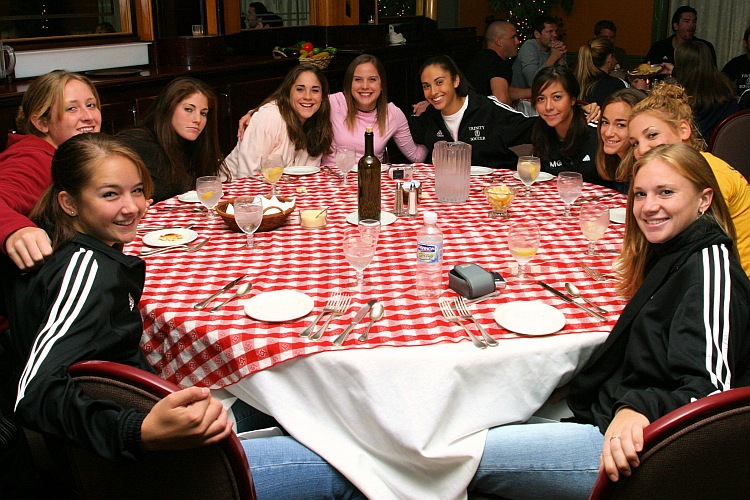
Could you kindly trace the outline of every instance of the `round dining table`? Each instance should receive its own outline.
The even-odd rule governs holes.
[[[335,168],[296,168],[277,185],[285,197],[294,198],[296,209],[279,229],[255,234],[255,247],[247,249],[245,235],[231,231],[220,217],[209,218],[199,204],[170,199],[154,205],[140,224],[147,231],[191,225],[198,238],[210,240],[196,252],[177,250],[146,257],[147,279],[140,305],[144,321],[143,350],[160,376],[183,386],[196,385],[225,390],[275,417],[287,432],[329,461],[370,498],[462,498],[479,462],[489,427],[527,421],[558,387],[565,385],[610,331],[627,301],[616,292],[612,266],[620,250],[625,225],[612,221],[593,255],[585,255],[588,244],[577,218],[582,204],[597,202],[622,212],[627,200],[614,190],[587,183],[567,219],[553,178],[533,184],[530,197],[516,196],[506,218],[488,216],[490,207],[483,189],[493,181],[521,187],[512,170],[476,168],[471,178],[469,199],[464,203],[440,204],[435,195],[433,166],[416,163],[413,177],[422,184],[417,217],[384,215],[375,257],[365,270],[365,286],[350,287],[355,271],[344,258],[341,241],[344,230],[356,222],[357,183],[344,187]],[[448,271],[458,264],[474,263],[503,276],[506,283],[497,296],[469,306],[469,310],[499,345],[478,350],[461,326],[443,317],[437,299],[421,299],[416,292],[416,236],[427,210],[436,212],[444,240],[441,301],[459,296],[448,287]],[[564,316],[564,327],[544,335],[530,335],[542,317],[531,313],[514,333],[497,322],[498,308],[519,305],[551,306]],[[506,240],[511,223],[536,221],[541,233],[539,250],[529,264],[527,278],[519,278]],[[319,341],[299,336],[336,292],[349,294],[351,302],[345,313],[334,318]],[[366,343],[357,340],[369,320],[365,318],[340,347],[332,345],[363,304],[375,299],[385,306],[385,316],[373,325]],[[605,310],[603,321],[541,287],[540,281],[565,294],[565,282],[574,283],[582,295]],[[206,309],[193,306],[233,280],[244,275],[252,285],[250,293],[211,313],[210,308],[235,293],[239,285],[219,295]],[[224,183],[224,198],[267,194],[271,187],[258,178],[243,178]],[[297,210],[326,208],[327,225],[315,230],[301,228]],[[381,183],[383,212],[393,211],[396,186],[384,171]],[[140,237],[124,250],[133,255],[148,247]],[[278,303],[266,303],[274,322],[257,305],[263,297],[278,297]],[[605,275],[599,282],[584,271],[584,265]],[[478,336],[475,325],[464,322]]]

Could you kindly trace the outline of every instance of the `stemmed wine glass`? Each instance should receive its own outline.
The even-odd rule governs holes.
[[[272,186],[270,194],[272,196],[279,194],[276,184],[280,179],[283,174],[284,168],[284,164],[282,156],[277,154],[273,154],[271,155],[266,155],[261,157],[261,172],[266,181],[268,181]]]
[[[342,146],[335,147],[335,156],[336,165],[343,174],[343,180],[341,185],[347,186],[349,185],[348,178],[348,174],[353,168],[357,162],[356,157],[356,152],[355,148]]]
[[[581,230],[584,235],[589,241],[588,247],[586,255],[595,255],[595,247],[596,243],[605,233],[609,223],[609,210],[606,206],[596,203],[590,203],[581,207],[579,218]]]
[[[207,208],[207,218],[211,219],[216,216],[214,214],[214,209],[223,195],[223,191],[221,181],[218,176],[204,176],[196,178],[196,193],[201,204]]]
[[[257,197],[237,197],[233,204],[235,221],[240,229],[247,235],[247,248],[253,248],[254,244],[254,233],[259,227],[262,222],[263,214],[262,201]]]
[[[358,226],[357,228],[346,229],[343,239],[343,247],[344,255],[347,261],[356,270],[356,282],[349,282],[349,285],[359,287],[365,285],[364,274],[364,270],[372,260],[374,256],[377,243],[372,237],[362,232]]]
[[[371,240],[374,246],[377,246],[379,236],[381,228],[381,221],[374,219],[363,219],[358,221],[358,225],[362,238]]]
[[[518,264],[518,272],[517,277],[520,279],[526,278],[526,264],[536,255],[540,241],[540,231],[538,225],[533,222],[517,222],[510,227],[508,235],[508,244],[510,252]]]
[[[540,158],[532,156],[519,156],[517,164],[517,171],[520,179],[526,187],[524,197],[531,197],[531,186],[539,175],[541,167]]]
[[[581,195],[583,184],[582,174],[575,172],[563,171],[565,172],[560,172],[557,178],[557,186],[558,192],[565,205],[565,209],[563,217],[571,217],[571,204]]]

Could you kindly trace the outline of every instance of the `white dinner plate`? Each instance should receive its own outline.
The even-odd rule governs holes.
[[[381,172],[387,172],[391,165],[387,164],[381,164]],[[352,172],[357,173],[358,171],[358,165],[355,165],[351,171]]]
[[[540,172],[537,177],[538,178],[534,181],[537,182],[543,182],[551,180],[555,178],[555,176],[549,173],[545,172]],[[513,177],[517,180],[521,180],[519,175],[518,172],[514,172]]]
[[[185,193],[178,195],[178,200],[182,202],[189,203],[198,203],[199,199],[197,194],[195,190],[192,190]]]
[[[489,175],[493,173],[494,169],[488,167],[480,166],[475,166],[471,165],[471,171],[470,175],[473,176],[480,176]]]
[[[397,218],[392,212],[381,211],[380,218],[381,226],[385,226],[391,224],[397,220]],[[346,221],[351,224],[357,225],[359,221],[358,212],[356,211],[348,214],[346,218]]]
[[[281,322],[290,321],[304,316],[311,312],[314,306],[314,300],[309,296],[300,292],[289,290],[274,291],[261,293],[251,298],[245,302],[244,307],[245,313],[250,317],[259,321],[272,322]]]
[[[284,169],[284,174],[295,176],[302,176],[314,174],[320,172],[320,168],[313,166],[289,166]]]
[[[626,217],[626,208],[612,208],[609,210],[610,214],[610,221],[621,224],[625,223]]]
[[[515,333],[534,336],[551,334],[560,330],[565,326],[566,320],[564,314],[557,309],[540,301],[518,301],[502,304],[494,311],[493,316],[496,322],[501,326]]]
[[[183,228],[168,228],[147,233],[142,240],[144,244],[156,247],[166,247],[181,244],[186,244],[194,240],[198,237],[198,233],[192,230]]]

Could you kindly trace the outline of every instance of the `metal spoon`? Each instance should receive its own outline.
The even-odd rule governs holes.
[[[242,285],[237,291],[234,295],[222,302],[210,310],[210,312],[215,312],[217,311],[230,301],[245,295],[250,291],[252,287],[252,283],[249,282]]]
[[[582,296],[580,292],[574,284],[566,282],[564,286],[570,295],[575,298],[580,298],[584,300],[588,304],[600,311],[601,312],[606,313],[610,312],[601,307]]]
[[[357,340],[359,342],[364,342],[367,340],[370,329],[373,323],[382,319],[385,315],[385,310],[383,304],[379,302],[373,305],[370,311],[369,316],[371,321],[368,324],[364,332]]]

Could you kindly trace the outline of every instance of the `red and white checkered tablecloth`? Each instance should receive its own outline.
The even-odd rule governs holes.
[[[469,342],[462,329],[442,318],[436,301],[420,300],[415,293],[416,233],[423,223],[421,213],[429,209],[438,213],[438,224],[445,235],[443,296],[457,296],[447,285],[447,273],[456,263],[473,262],[505,276],[508,285],[499,297],[469,307],[491,336],[501,340],[518,337],[495,323],[492,312],[503,302],[538,299],[563,311],[568,322],[560,334],[610,330],[627,301],[617,295],[611,281],[596,282],[582,271],[581,262],[601,271],[609,271],[621,244],[623,226],[611,223],[603,239],[597,243],[597,256],[584,256],[587,244],[577,220],[579,205],[573,205],[573,218],[562,218],[563,203],[557,194],[555,180],[534,184],[532,198],[517,197],[511,206],[509,219],[487,218],[489,206],[481,190],[492,178],[520,186],[508,170],[497,170],[490,176],[472,176],[469,200],[463,204],[440,204],[435,197],[431,165],[417,165],[417,179],[424,183],[418,218],[402,217],[382,229],[376,255],[364,274],[370,285],[360,291],[343,286],[355,273],[343,257],[340,239],[347,226],[346,216],[357,209],[356,179],[350,187],[340,186],[337,177],[323,172],[279,183],[284,196],[295,196],[298,209],[328,207],[328,226],[320,230],[303,230],[293,216],[280,229],[255,235],[255,248],[246,249],[244,234],[231,232],[218,216],[211,224],[190,205],[171,199],[155,205],[141,223],[142,227],[172,227],[196,223],[200,237],[211,236],[210,242],[196,253],[172,252],[147,257],[147,281],[140,305],[144,321],[143,347],[154,368],[170,381],[187,386],[196,385],[219,388],[287,360],[334,349],[368,349],[385,346],[413,346],[447,342]],[[215,314],[192,306],[243,273],[254,284],[250,295],[277,290],[296,290],[312,296],[316,305],[310,315],[285,323],[262,323],[245,315],[242,299],[234,301]],[[532,279],[521,281],[511,274],[516,265],[507,247],[507,230],[512,222],[526,219],[538,222],[542,234],[540,248],[530,265]],[[384,302],[386,317],[373,326],[368,342],[360,345],[353,333],[342,347],[332,347],[331,342],[349,323],[360,306],[372,298]],[[332,291],[352,291],[352,304],[346,314],[333,320],[322,340],[313,341],[297,336],[321,310]],[[574,282],[585,296],[611,311],[605,324],[542,289],[535,281],[542,280],[561,291],[566,281]],[[255,179],[240,179],[224,185],[225,197],[267,193],[270,187]],[[625,197],[602,186],[584,185],[582,200],[598,197],[612,208],[625,206]],[[382,181],[383,210],[392,210],[396,184],[384,174]],[[140,238],[125,249],[135,255],[143,248]],[[229,291],[218,299],[230,297]]]

